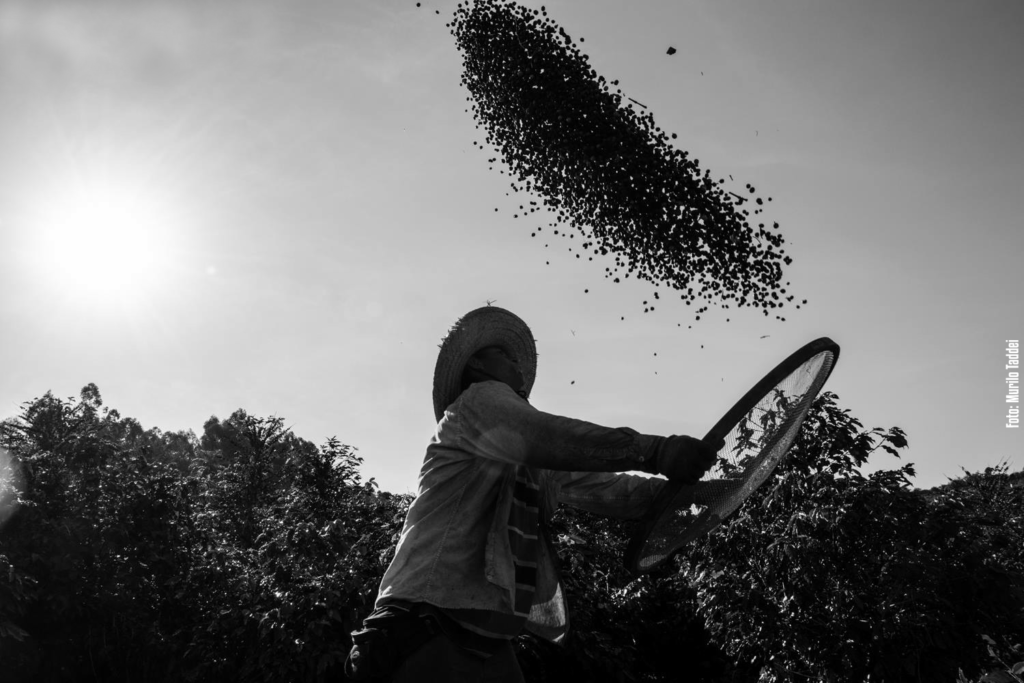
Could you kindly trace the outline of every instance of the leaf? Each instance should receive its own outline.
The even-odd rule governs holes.
[[[20,642],[30,635],[28,632],[13,623],[9,621],[4,621],[0,626],[0,634],[5,635],[9,635]]]
[[[1011,673],[1007,671],[998,671],[985,675],[980,679],[979,683],[1017,683],[1017,678]]]

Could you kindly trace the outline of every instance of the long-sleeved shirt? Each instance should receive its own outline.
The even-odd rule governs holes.
[[[419,477],[418,493],[409,510],[395,555],[382,580],[377,600],[378,608],[392,601],[424,602],[446,610],[489,610],[511,615],[515,591],[515,579],[507,526],[517,466],[533,467],[540,486],[540,545],[535,599],[525,628],[551,640],[558,641],[569,631],[564,592],[557,571],[554,550],[544,530],[559,503],[566,503],[607,517],[640,518],[646,511],[665,480],[615,473],[645,469],[661,437],[643,435],[627,428],[614,429],[538,411],[502,382],[489,381],[472,385],[447,408],[428,446]]]

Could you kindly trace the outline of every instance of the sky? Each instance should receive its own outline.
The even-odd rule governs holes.
[[[562,241],[529,235],[550,219],[512,217],[531,196],[511,191],[509,176],[490,170],[460,77],[462,61],[447,27],[457,3],[380,0],[146,0],[0,0],[0,419],[45,392],[74,397],[88,382],[97,384],[106,405],[162,431],[192,430],[241,408],[256,416],[281,416],[297,435],[319,444],[334,435],[364,457],[363,475],[393,493],[413,492],[426,445],[434,429],[430,386],[440,340],[457,317],[490,301],[520,315],[532,328],[540,353],[532,403],[541,410],[648,433],[703,435],[752,384],[799,346],[826,335],[842,347],[827,388],[866,427],[901,427],[910,441],[900,460],[878,450],[864,471],[914,464],[920,489],[1003,462],[1024,468],[1022,430],[1006,428],[1006,340],[1024,337],[1020,258],[1024,255],[1023,6],[1017,0],[862,2],[831,0],[545,0],[548,15],[581,43],[594,69],[644,105],[678,146],[738,193],[748,182],[771,201],[763,217],[778,222],[793,264],[784,271],[790,292],[809,303],[779,322],[753,309],[711,309],[696,322],[693,309],[665,294],[654,312],[642,312],[654,285],[602,277],[610,261],[576,259]]]

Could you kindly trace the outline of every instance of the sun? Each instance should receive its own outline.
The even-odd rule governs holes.
[[[48,282],[73,297],[127,301],[140,298],[153,291],[166,276],[172,261],[173,223],[168,206],[153,189],[126,179],[119,182],[104,181],[80,182],[73,187],[50,195],[31,221],[33,259],[40,274]]]

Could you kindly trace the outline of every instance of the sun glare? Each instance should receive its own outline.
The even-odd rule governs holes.
[[[90,298],[128,301],[140,298],[160,285],[171,262],[171,241],[173,231],[167,208],[152,191],[123,182],[86,184],[49,198],[32,221],[33,255],[44,279],[68,294]]]
[[[17,465],[10,456],[9,452],[0,447],[0,530],[17,508],[19,500],[19,492],[22,486],[21,477]]]

